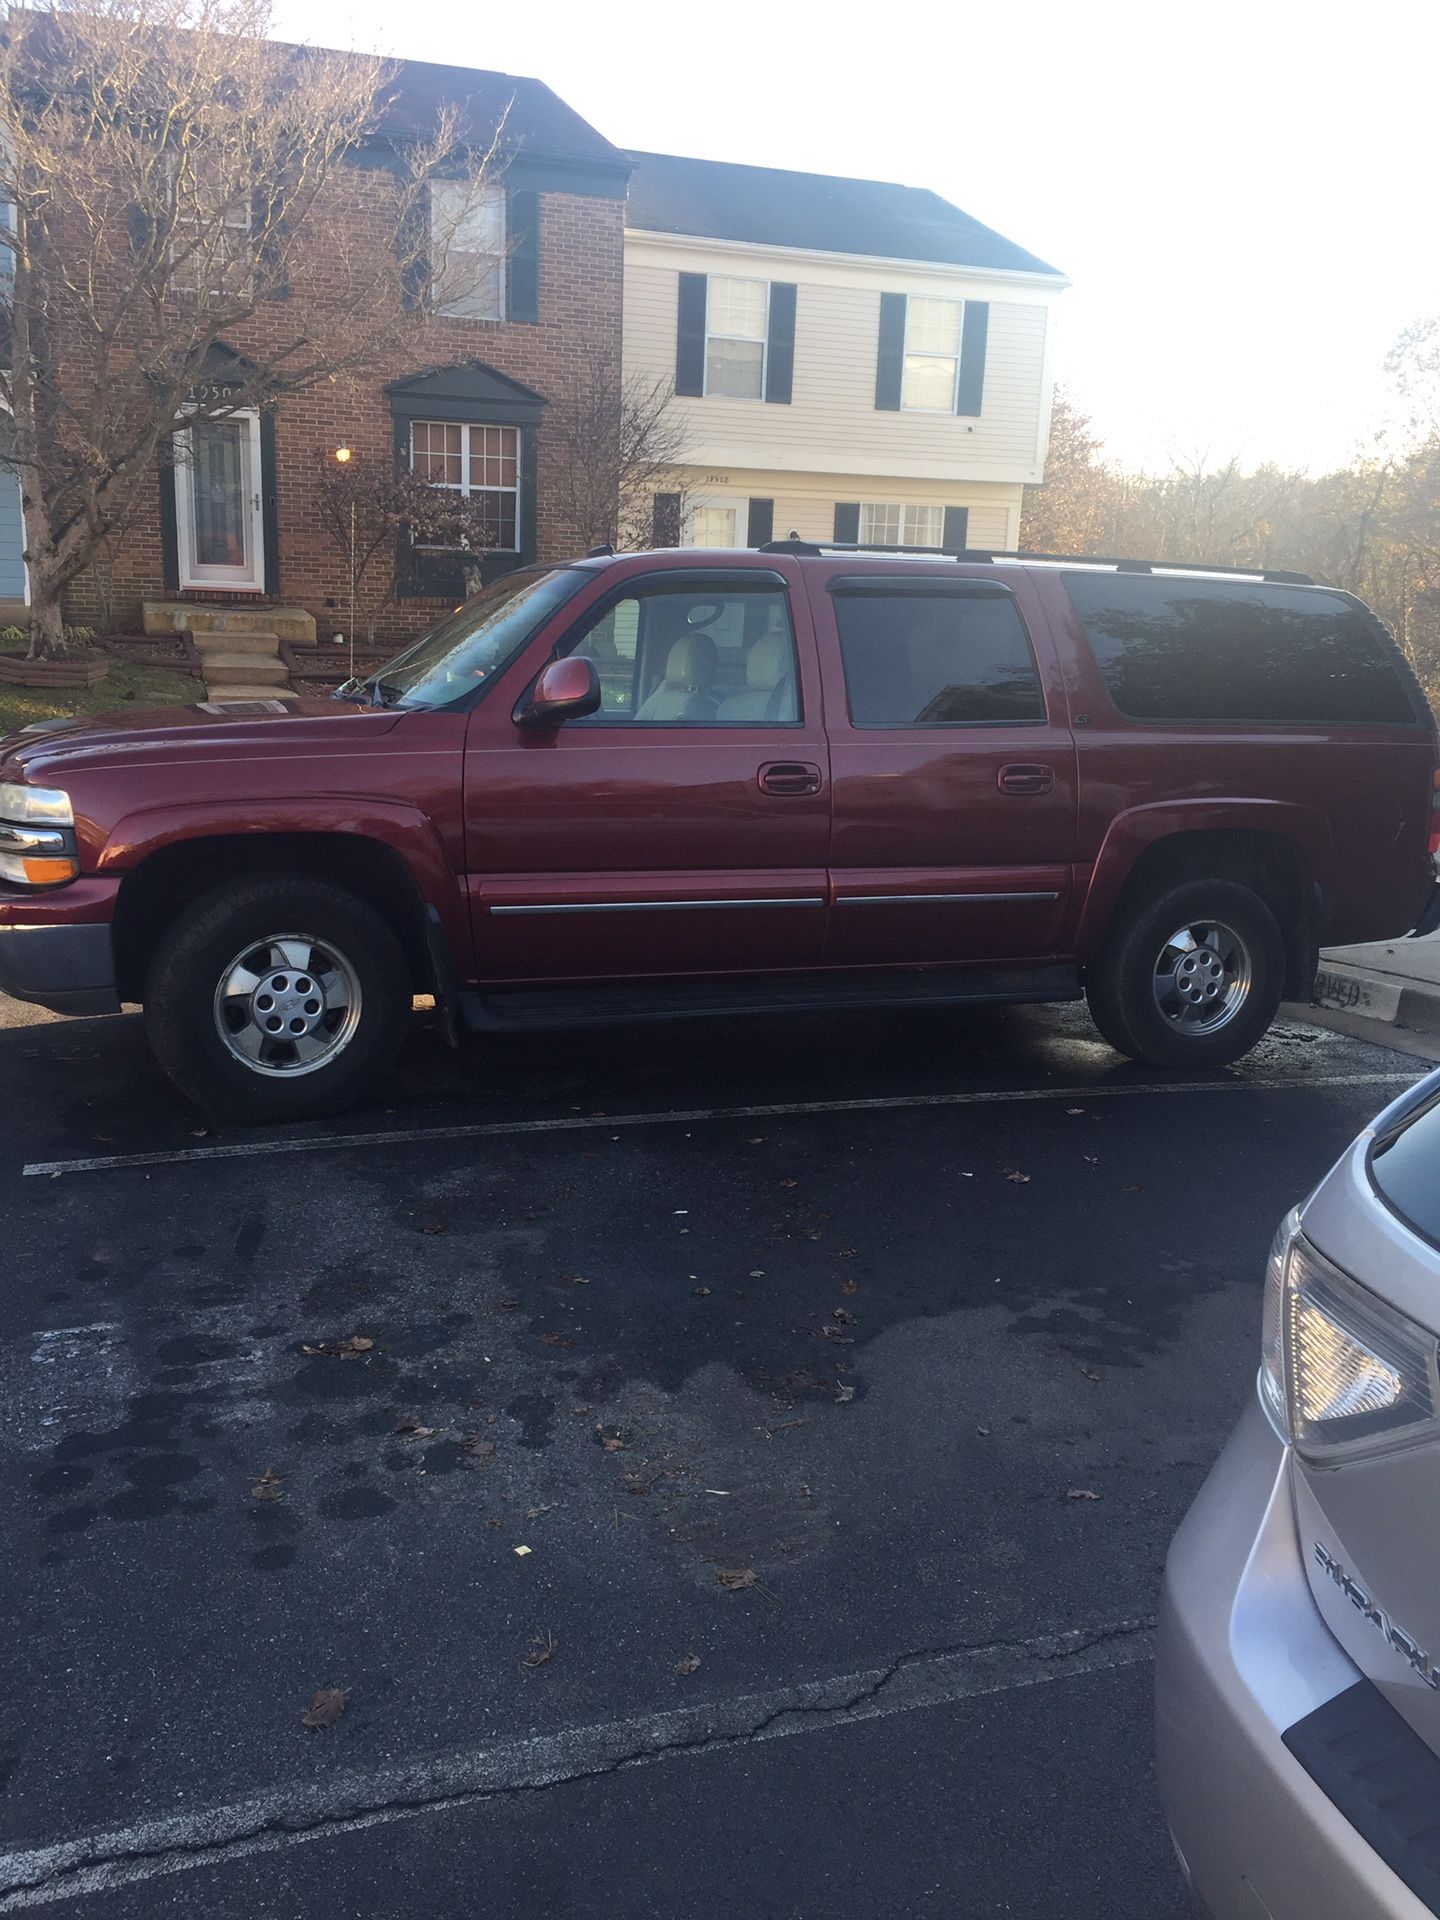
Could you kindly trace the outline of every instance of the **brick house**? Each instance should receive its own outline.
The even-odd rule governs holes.
[[[357,374],[197,428],[188,458],[156,467],[153,506],[126,534],[107,579],[84,575],[66,598],[67,620],[124,629],[182,627],[193,606],[269,611],[252,624],[302,634],[312,618],[321,639],[348,627],[346,567],[318,512],[321,469],[341,446],[358,462],[410,461],[423,479],[483,497],[476,505],[496,546],[486,570],[569,552],[574,542],[547,509],[547,422],[575,402],[590,348],[620,358],[623,225],[629,160],[540,82],[494,73],[408,61],[400,66],[384,134],[390,142],[429,130],[442,103],[462,110],[467,139],[483,151],[500,132],[501,170],[465,242],[489,262],[452,307],[440,285],[414,289],[404,346]],[[403,536],[396,555],[400,593],[380,624],[388,639],[414,634],[464,594],[459,555],[415,549]],[[379,141],[342,169],[326,219],[306,226],[307,269],[323,273],[326,235],[343,220],[347,243],[396,244],[366,189],[367,173],[386,164]],[[212,352],[204,378],[220,386],[271,338],[294,335],[297,299],[264,304]],[[10,522],[0,511],[0,595],[23,593],[23,569],[4,577]],[[301,615],[287,624],[276,617],[283,607]]]

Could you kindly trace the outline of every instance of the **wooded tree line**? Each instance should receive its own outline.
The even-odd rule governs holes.
[[[1382,617],[1407,653],[1436,708],[1440,712],[1440,320],[1439,316],[1413,326],[1397,343],[1386,366],[1394,384],[1394,418],[1370,454],[1345,469],[1315,476],[1268,463],[1247,469],[1234,459],[1222,464],[1177,461],[1164,473],[1131,472],[1107,457],[1099,430],[1064,394],[1057,391],[1045,484],[1026,489],[1020,542],[1033,551],[1217,562],[1244,567],[1293,569],[1357,594]]]

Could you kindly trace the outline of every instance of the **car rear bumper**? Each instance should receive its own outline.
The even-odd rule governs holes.
[[[55,893],[30,895],[0,893],[0,993],[65,1014],[88,1015],[119,1012],[111,924],[116,888],[112,882],[82,879]]]
[[[1361,1915],[1370,1920],[1422,1920],[1431,1911],[1411,1893],[1285,1746],[1285,1732],[1363,1679],[1322,1621],[1310,1593],[1296,1535],[1287,1453],[1254,1398],[1177,1534],[1167,1562],[1157,1648],[1156,1695],[1157,1765],[1161,1795],[1178,1853],[1195,1891],[1216,1920],[1313,1920],[1316,1915]]]

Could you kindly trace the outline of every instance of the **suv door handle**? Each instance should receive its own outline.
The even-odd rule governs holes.
[[[766,793],[783,796],[811,795],[821,791],[822,776],[820,767],[811,763],[793,762],[777,762],[764,764],[757,773],[759,788]]]
[[[1000,767],[996,782],[1002,792],[1014,795],[1042,795],[1053,791],[1055,780],[1053,769],[1048,766],[1037,764],[1012,764]]]

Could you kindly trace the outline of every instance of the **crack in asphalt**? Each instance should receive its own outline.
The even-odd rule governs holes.
[[[314,1802],[310,1811],[275,1799],[253,1799],[0,1856],[0,1914],[112,1888],[159,1874],[217,1865],[294,1842],[353,1832],[388,1821],[459,1809],[609,1776],[664,1759],[705,1754],[814,1729],[820,1724],[863,1720],[1041,1683],[1067,1675],[1124,1667],[1149,1657],[1154,1616],[1146,1615],[1050,1635],[906,1650],[882,1667],[639,1718],[539,1735],[496,1749],[412,1762],[382,1774],[297,1791]]]

